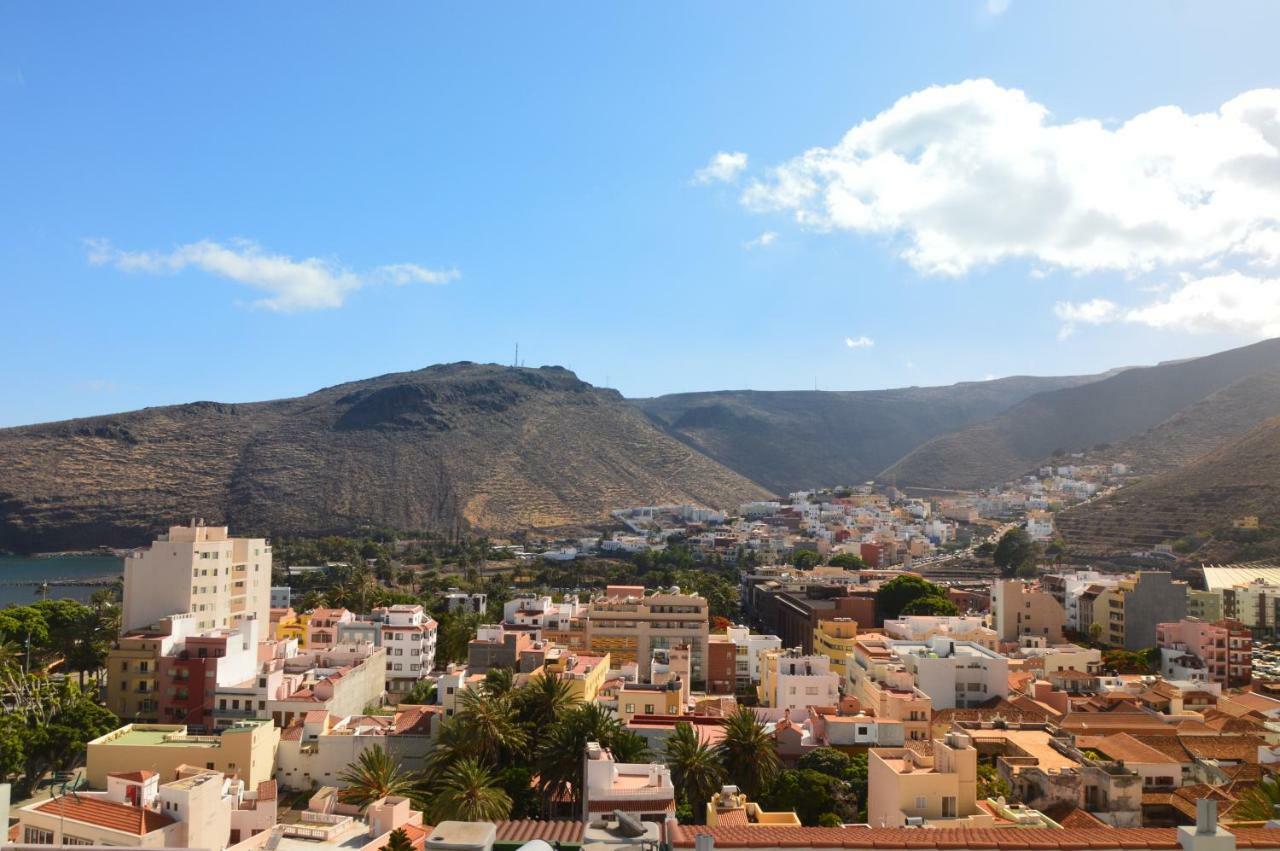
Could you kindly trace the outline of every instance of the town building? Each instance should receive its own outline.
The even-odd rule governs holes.
[[[1181,665],[1192,675],[1198,666],[1207,676],[1207,680],[1226,687],[1238,687],[1246,685],[1252,681],[1252,632],[1238,622],[1224,620],[1210,623],[1191,618],[1185,618],[1179,621],[1158,624],[1156,632],[1156,645],[1167,653],[1163,654],[1170,667],[1165,672],[1170,679],[1183,679],[1174,668],[1180,653],[1191,654],[1201,665]]]
[[[267,721],[243,721],[215,735],[193,735],[185,725],[157,724],[128,724],[88,743],[86,750],[86,779],[90,786],[98,789],[107,788],[109,775],[139,771],[153,772],[162,778],[174,778],[181,766],[194,766],[241,778],[252,788],[272,777],[281,732]]]
[[[639,819],[661,822],[675,812],[675,791],[668,766],[656,763],[616,763],[609,751],[596,742],[590,742],[587,746],[584,769],[581,819],[584,823],[596,820],[603,814],[622,809]]]
[[[1000,641],[1016,643],[1024,636],[1040,637],[1048,643],[1061,643],[1066,618],[1064,608],[1050,591],[1020,580],[996,580],[993,585],[992,612],[994,629]]]
[[[726,629],[726,636],[735,646],[735,665],[736,685],[739,689],[754,686],[760,682],[762,657],[766,651],[781,649],[782,641],[778,635],[753,633],[749,627],[741,626],[734,626]]]
[[[438,623],[426,614],[422,606],[415,604],[398,604],[387,607],[374,608],[371,617],[381,624],[381,645],[386,655],[386,691],[395,694],[406,694],[431,673],[434,667],[437,644]]]
[[[690,646],[692,678],[695,686],[705,685],[707,647],[709,632],[709,615],[707,599],[695,594],[685,594],[674,588],[647,594],[642,586],[609,585],[605,593],[591,602],[583,615],[586,649],[597,655],[609,654],[616,665],[637,662],[641,679],[648,679],[653,650],[684,645]]]
[[[236,628],[248,615],[255,615],[262,624],[269,623],[271,576],[271,548],[264,538],[231,538],[226,526],[210,526],[194,521],[188,526],[173,526],[148,547],[133,552],[124,560],[123,601],[121,631],[126,634],[152,627],[170,615],[189,612],[195,615],[195,629]]]
[[[765,706],[801,711],[812,705],[835,706],[839,701],[842,678],[832,668],[831,660],[827,656],[807,654],[796,648],[770,651],[764,654],[761,683],[758,690],[759,701]]]
[[[441,714],[436,707],[414,707],[391,714],[336,717],[316,709],[281,732],[273,777],[283,789],[306,790],[318,785],[342,787],[341,775],[348,766],[356,763],[365,750],[378,746],[389,753],[405,771],[420,771],[431,746],[433,733],[437,731]]]
[[[914,615],[885,620],[883,626],[884,635],[895,639],[926,642],[935,637],[942,637],[974,643],[992,650],[998,650],[999,640],[996,631],[985,625],[981,617],[967,616],[940,616]]]
[[[933,709],[970,708],[1008,695],[1009,662],[1006,657],[977,644],[936,637],[927,642],[891,641],[887,646],[897,667],[911,675],[913,685],[930,698]]]
[[[922,753],[910,748],[873,748],[868,753],[868,781],[867,820],[872,827],[989,827],[993,818],[977,806],[977,776],[978,754],[969,737],[963,733],[954,732],[932,742],[932,754]]]

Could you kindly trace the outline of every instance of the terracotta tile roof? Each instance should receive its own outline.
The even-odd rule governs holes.
[[[747,826],[750,822],[745,811],[741,809],[736,809],[717,812],[716,819],[718,827]]]
[[[43,802],[34,807],[37,811],[119,832],[142,836],[175,823],[171,817],[145,809],[89,796],[66,795],[62,797]]]
[[[440,707],[438,712],[424,707],[419,707],[397,713],[394,719],[394,732],[398,735],[430,735],[431,730],[432,718],[443,711]]]
[[[1054,819],[1066,829],[1081,830],[1103,829],[1108,827],[1105,823],[1086,811],[1077,807],[1073,807],[1061,819]]]
[[[277,781],[273,780],[266,780],[259,783],[257,787],[257,800],[261,801],[274,800],[278,797],[278,790]]]
[[[524,843],[537,838],[550,843],[560,842],[568,844],[581,844],[585,824],[577,820],[526,820],[503,821],[496,823],[496,841]]]
[[[1183,736],[1181,741],[1186,750],[1197,758],[1249,762],[1258,762],[1258,746],[1264,743],[1262,739],[1252,736]]]
[[[303,734],[303,727],[299,724],[294,724],[282,731],[281,736],[281,741],[301,741]]]
[[[1132,737],[1145,745],[1154,749],[1179,762],[1189,762],[1193,759],[1190,754],[1182,744],[1182,740],[1176,735],[1156,735],[1139,733]]]
[[[157,772],[150,770],[138,770],[140,771],[118,772],[108,772],[107,776],[128,781],[141,783],[153,777],[157,776]]]
[[[589,802],[588,808],[591,813],[607,813],[617,810],[628,812],[639,812],[674,811],[675,807],[674,800],[665,798],[654,798],[652,799],[594,800]]]
[[[1137,763],[1164,763],[1172,759],[1169,755],[1144,743],[1128,733],[1119,733],[1106,736],[1076,736],[1076,746],[1082,749],[1088,748],[1099,751],[1111,759]]]
[[[854,827],[834,828],[779,827],[756,825],[728,828],[678,825],[670,832],[672,846],[679,848],[694,847],[696,834],[708,833],[714,836],[717,848],[779,848],[930,849],[957,851],[964,849],[1015,849],[1019,851],[1087,851],[1091,849],[1149,849],[1153,851],[1177,851],[1180,847],[1175,829],[1149,828],[1096,828],[1058,830],[1044,828],[964,829],[944,828],[928,830]],[[1280,831],[1260,829],[1233,830],[1238,848],[1280,849]]]

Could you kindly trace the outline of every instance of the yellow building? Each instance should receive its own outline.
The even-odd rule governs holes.
[[[831,661],[831,670],[839,674],[842,683],[850,682],[849,664],[852,660],[857,634],[857,622],[849,618],[837,618],[828,620],[820,620],[814,631],[813,642],[814,653],[828,656]]]
[[[755,825],[777,827],[801,827],[802,823],[794,811],[781,811],[771,812],[762,810],[756,802],[750,802],[745,794],[722,791],[713,794],[706,806],[706,822],[707,827],[728,826],[742,827],[744,820],[747,826]]]
[[[273,776],[280,731],[268,721],[244,721],[218,735],[189,735],[185,725],[145,724],[129,724],[90,742],[87,747],[87,781],[92,788],[105,789],[108,774],[148,770],[157,772],[165,781],[174,778],[181,764],[239,776],[251,788]]]
[[[569,684],[570,694],[573,699],[585,702],[594,702],[607,676],[611,662],[610,654],[596,655],[581,653],[570,653],[562,652],[546,659],[542,668],[543,673],[555,676]]]
[[[271,637],[277,640],[297,639],[300,650],[306,647],[306,636],[311,616],[311,612],[298,613],[291,609],[287,609],[282,612],[278,618],[274,615],[281,610],[273,610],[271,625]]]
[[[637,715],[685,715],[685,707],[678,681],[672,681],[662,685],[631,683],[624,684],[618,693],[618,714],[623,724],[628,724]]]

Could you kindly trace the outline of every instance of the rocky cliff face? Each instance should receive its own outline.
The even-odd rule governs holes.
[[[228,523],[239,533],[281,534],[349,531],[365,527],[498,532],[583,526],[606,518],[609,510],[627,505],[693,501],[723,508],[766,495],[766,490],[664,434],[615,392],[597,389],[561,368],[528,369],[460,363],[330,387],[299,398],[247,404],[195,403],[0,431],[0,548],[24,551],[141,543],[161,527],[197,516]]]

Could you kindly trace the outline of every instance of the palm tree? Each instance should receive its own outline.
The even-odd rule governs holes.
[[[486,693],[492,696],[506,697],[514,690],[514,677],[511,669],[504,667],[497,667],[486,671],[483,687]]]
[[[417,784],[417,776],[403,770],[398,761],[379,744],[362,751],[355,763],[350,764],[337,778],[346,786],[339,793],[339,799],[345,803],[355,804],[363,809],[375,801],[388,796],[406,797],[417,804],[421,804],[421,794]]]
[[[487,768],[473,758],[466,758],[453,765],[443,776],[441,784],[428,810],[430,820],[436,824],[448,820],[497,822],[506,819],[511,811],[512,801],[505,791],[498,785],[494,776]]]
[[[706,804],[724,781],[725,773],[714,749],[702,741],[692,726],[686,722],[680,722],[668,738],[665,747],[666,762],[670,769],[673,783],[677,791],[692,809],[695,821],[701,822],[705,816]]]
[[[730,781],[738,785],[751,801],[756,799],[781,768],[774,739],[767,734],[751,708],[739,705],[727,719],[724,728],[724,736],[717,748],[717,754]]]
[[[610,752],[616,762],[623,763],[644,763],[650,761],[651,756],[646,739],[630,731],[624,730],[615,736],[609,746]]]
[[[1278,807],[1280,807],[1280,783],[1271,778],[1263,778],[1259,783],[1241,795],[1238,801],[1230,810],[1230,820],[1235,822],[1268,821],[1277,817]]]
[[[407,834],[402,828],[397,828],[389,833],[387,842],[379,851],[414,851],[414,846]]]
[[[598,742],[604,747],[609,748],[623,731],[620,721],[601,705],[594,703],[579,703],[562,715],[558,721],[545,731],[537,755],[537,762],[540,790],[548,802],[558,798],[576,805],[580,800],[585,749],[589,742]]]
[[[529,741],[524,728],[519,724],[511,700],[505,696],[492,696],[482,689],[466,689],[458,697],[459,709],[455,716],[471,738],[472,749],[470,754],[491,765],[498,765],[504,756],[508,756],[522,752]]]
[[[545,730],[557,722],[564,714],[580,701],[572,692],[570,684],[554,676],[543,674],[534,678],[518,692],[516,699],[521,711],[521,719],[534,730]]]

